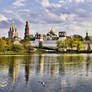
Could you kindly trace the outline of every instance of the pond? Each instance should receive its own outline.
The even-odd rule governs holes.
[[[23,56],[17,55],[13,56],[9,55],[10,56],[4,55],[6,56],[0,56],[0,92],[92,92],[92,54],[34,54],[32,55],[21,55]]]

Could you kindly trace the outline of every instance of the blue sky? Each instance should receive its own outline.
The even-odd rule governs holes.
[[[24,33],[25,21],[27,20],[29,21],[30,33],[31,34],[33,34],[37,32],[42,33],[46,33],[52,28],[54,29],[57,34],[60,31],[66,31],[68,35],[77,34],[79,34],[85,36],[85,32],[89,32],[90,35],[92,35],[92,0],[0,0],[0,32],[1,30],[0,36],[7,36],[9,28],[12,24],[13,22],[16,25],[19,33],[20,38],[21,37],[23,37]]]

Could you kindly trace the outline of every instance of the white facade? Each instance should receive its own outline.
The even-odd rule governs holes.
[[[53,40],[50,40],[46,41],[42,41],[43,47],[56,48],[57,47],[56,40],[55,41]],[[32,46],[37,47],[39,47],[39,41],[35,40],[36,41],[32,41],[30,42]]]
[[[87,50],[88,50],[88,44],[90,44],[90,48],[92,51],[92,41],[83,41],[84,45],[84,49]]]
[[[59,40],[64,41],[66,38],[67,37],[59,37]]]

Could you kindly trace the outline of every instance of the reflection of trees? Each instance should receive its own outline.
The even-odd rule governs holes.
[[[39,59],[36,61],[39,61],[35,63],[37,63],[36,69],[36,73],[40,73],[40,66],[42,55],[39,55],[37,59]]]
[[[82,64],[83,58],[83,56],[81,55],[66,55],[65,53],[65,55],[57,57],[57,61],[59,64],[59,73],[60,75],[64,75],[66,71],[67,72],[70,68],[71,70],[76,70],[76,68],[80,68]],[[71,69],[71,68],[72,68],[73,69]]]
[[[44,58],[45,62],[44,60],[45,64],[44,70],[45,69],[44,71],[48,73],[48,75],[49,73],[51,77],[55,76],[57,64],[56,66],[56,56],[52,56],[54,55],[50,56],[45,56]]]
[[[37,59],[39,59],[36,61],[39,61],[35,63],[37,63],[36,69],[36,73],[41,73],[42,74],[44,70],[44,56],[41,54],[40,53]]]
[[[50,67],[50,73],[52,77],[55,76],[55,67],[56,67],[55,63],[52,63]]]
[[[42,74],[45,73],[43,74],[47,73],[51,75],[51,76],[55,75],[55,72],[56,68],[55,70],[56,66],[56,57],[50,56],[44,56],[41,54],[35,58],[36,60],[35,61],[37,62],[34,63],[36,75],[37,73],[40,74],[38,73]],[[32,61],[33,61],[33,60],[32,59]]]
[[[13,86],[16,82],[16,80],[18,76],[18,72],[20,61],[21,60],[17,57],[11,56],[13,57],[9,57],[9,77],[11,78]]]
[[[6,56],[0,56],[0,66],[4,66],[2,67],[7,66],[8,66],[9,63],[8,58],[10,57]]]
[[[64,56],[59,56],[58,58],[57,56],[57,61],[59,66],[59,70],[57,71],[59,71],[59,75],[64,75],[64,69],[65,71],[64,66]]]

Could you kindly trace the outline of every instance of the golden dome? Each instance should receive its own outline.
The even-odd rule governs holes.
[[[88,32],[86,32],[86,36],[88,36]]]
[[[28,20],[26,20],[26,23],[28,23]]]
[[[54,34],[55,32],[52,28],[50,31],[50,34]]]
[[[85,33],[88,34],[88,32]]]

